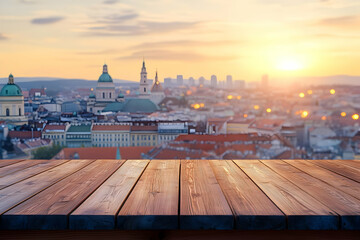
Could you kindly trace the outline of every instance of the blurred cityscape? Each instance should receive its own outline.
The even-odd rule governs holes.
[[[255,159],[360,159],[360,133],[359,129],[360,97],[360,86],[344,85],[299,85],[288,89],[275,87],[270,76],[266,75],[260,76],[258,82],[233,79],[231,75],[218,77],[214,76],[195,78],[178,75],[174,78],[163,78],[160,70],[151,69],[149,75],[145,60],[139,67],[139,81],[130,83],[115,83],[111,76],[111,66],[99,66],[99,81],[85,81],[81,84],[69,81],[61,83],[53,89],[45,87],[33,88],[35,83],[28,82],[23,88],[12,74],[3,84],[0,94],[1,146],[1,158],[44,158],[67,159]]]

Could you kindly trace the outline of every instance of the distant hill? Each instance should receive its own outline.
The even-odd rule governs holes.
[[[77,79],[66,79],[46,77],[18,77],[14,80],[20,87],[24,89],[39,88],[46,88],[49,90],[57,90],[57,91],[66,89],[87,88],[92,88],[96,87],[97,81],[93,80]],[[137,82],[131,81],[126,80],[114,79],[115,86],[137,86],[138,84]],[[0,83],[1,85],[5,84],[8,80],[7,78],[0,78]]]

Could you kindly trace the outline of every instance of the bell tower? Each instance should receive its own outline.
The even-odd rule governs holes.
[[[141,97],[148,96],[149,94],[149,86],[147,80],[147,73],[145,65],[145,61],[143,59],[143,62],[141,72],[141,76],[139,88],[139,96]]]

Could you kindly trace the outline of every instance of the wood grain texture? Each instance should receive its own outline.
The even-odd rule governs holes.
[[[128,160],[84,202],[69,216],[69,225],[70,229],[115,229],[115,221],[116,215],[135,184],[149,162],[149,160]]]
[[[297,230],[325,230],[338,229],[339,223],[339,218],[337,214],[297,186],[275,172],[259,161],[253,160],[233,160],[265,193],[281,210],[287,217],[288,229]]]
[[[213,160],[209,162],[215,174],[217,180],[235,216],[237,229],[255,230],[286,229],[286,219],[283,213],[271,201],[253,182],[243,171],[230,160]]]
[[[199,161],[195,160],[181,160],[180,203],[180,229],[233,229],[234,221],[234,217],[223,193],[216,179],[208,160],[203,160]]]
[[[295,167],[318,179],[323,181],[340,190],[356,198],[360,199],[360,183],[357,182],[338,174],[314,164],[307,160],[285,160],[286,163],[290,164]]]
[[[47,162],[49,160],[25,160],[0,168],[0,177],[3,177],[7,175],[12,174],[16,172],[38,164]]]
[[[351,166],[351,167],[358,168],[359,170],[360,166],[360,160],[337,160],[339,163]]]
[[[117,170],[124,161],[125,160],[96,160],[95,162],[83,168],[77,172],[48,188],[41,192],[2,215],[2,226],[6,229],[40,229],[47,230],[66,229],[68,225],[67,219],[69,214],[109,177],[113,172]]]
[[[360,182],[360,168],[358,168],[343,164],[340,161],[336,160],[310,160],[310,162],[327,169],[337,173],[351,179],[355,181]]]
[[[9,186],[13,184],[21,181],[25,179],[33,176],[57,166],[69,161],[70,160],[56,160],[52,161],[46,161],[32,166],[16,172],[9,175],[3,176],[5,177],[0,178],[0,189],[2,189]]]
[[[120,211],[117,218],[117,227],[120,229],[127,229],[131,230],[140,229],[178,229],[178,223],[179,178],[180,161],[178,160],[156,160],[150,162],[129,197]]]
[[[285,162],[278,160],[265,161],[267,160],[263,161],[263,163],[285,178],[305,191],[325,205],[327,206],[337,213],[341,218],[341,225],[342,229],[353,230],[360,230],[360,201],[357,199],[347,194],[342,191],[335,188],[328,184],[313,177],[289,164]]]
[[[21,159],[7,160],[0,159],[0,168],[2,168],[2,167],[10,165],[24,160]]]
[[[24,180],[1,190],[0,191],[0,215],[18,204],[34,195],[44,189],[75,172],[80,169],[93,162],[88,160],[81,160],[79,161],[71,161],[54,168],[30,178]]]

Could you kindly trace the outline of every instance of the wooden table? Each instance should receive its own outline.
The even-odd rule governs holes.
[[[5,230],[94,230],[120,229],[125,230],[197,230],[201,229],[216,230],[360,230],[360,161],[354,160],[151,160],[4,160],[0,160],[0,229]]]

